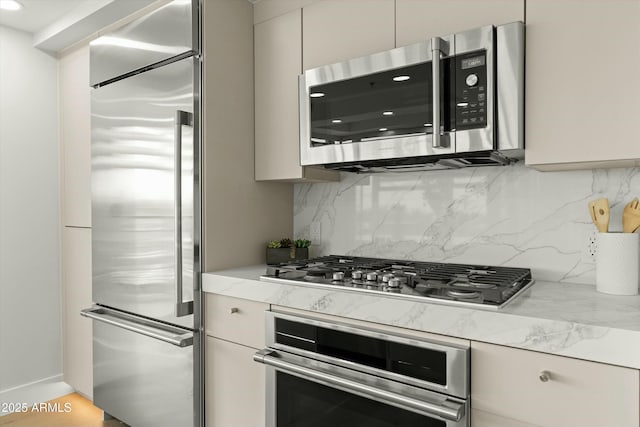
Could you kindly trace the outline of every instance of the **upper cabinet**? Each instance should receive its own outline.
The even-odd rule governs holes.
[[[299,142],[298,77],[302,71],[302,10],[298,9],[285,14],[254,25],[255,85],[255,180],[304,181],[336,180],[340,177],[337,172],[300,166]]]
[[[303,51],[303,69],[305,70],[328,64],[342,61],[394,48],[395,31],[394,12],[394,0],[325,0],[308,5],[303,8],[303,25],[302,29]]]
[[[637,77],[640,73],[640,2],[636,0],[604,0],[594,1],[572,0],[555,1],[547,0],[528,0],[526,6],[527,27],[526,42],[526,164],[541,170],[555,170],[598,167],[639,165],[640,155],[640,132],[636,126],[640,111],[640,85]]]
[[[91,157],[90,150],[91,142],[90,119],[89,54],[89,47],[86,45],[66,55],[59,60],[59,86],[61,118],[61,140],[63,184],[62,189],[62,217],[64,226],[91,227]]]
[[[524,20],[524,0],[396,0],[396,46],[398,47],[424,41],[436,36],[442,36],[483,26],[501,24]]]

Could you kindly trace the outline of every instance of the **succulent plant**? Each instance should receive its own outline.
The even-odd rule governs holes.
[[[311,241],[304,239],[296,239],[294,242],[295,247],[298,248],[307,248],[311,245]]]
[[[274,240],[273,240],[268,243],[267,248],[272,248],[272,249],[276,248],[280,248],[281,246],[281,245],[280,241]]]
[[[292,242],[291,239],[287,238],[284,238],[280,240],[280,247],[285,248],[291,247],[292,246]]]

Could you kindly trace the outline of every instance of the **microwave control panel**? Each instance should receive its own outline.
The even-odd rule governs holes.
[[[455,86],[456,90],[455,127],[458,130],[466,130],[486,127],[487,122],[487,110],[486,106],[487,88],[487,76],[486,51],[478,51],[460,55],[455,57]]]

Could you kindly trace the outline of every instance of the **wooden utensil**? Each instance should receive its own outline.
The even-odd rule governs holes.
[[[609,203],[607,198],[603,198],[591,201],[590,201],[588,205],[592,220],[599,232],[608,232],[609,221],[610,215]]]
[[[623,232],[627,233],[640,232],[640,200],[636,197],[624,207],[622,219],[622,224]]]

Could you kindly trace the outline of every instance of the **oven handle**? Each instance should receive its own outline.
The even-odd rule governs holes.
[[[391,402],[401,406],[437,416],[450,421],[460,421],[464,413],[464,405],[450,402],[457,407],[448,407],[407,397],[353,381],[328,374],[309,368],[285,361],[270,355],[278,353],[269,349],[264,349],[254,354],[253,360],[293,374],[296,374],[304,378],[312,379],[348,390],[355,392],[364,394],[384,401]]]

